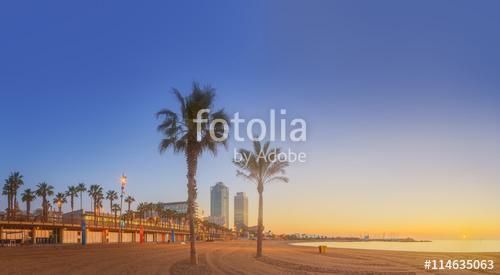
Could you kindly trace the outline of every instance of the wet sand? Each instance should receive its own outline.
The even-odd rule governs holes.
[[[495,265],[500,264],[500,253],[433,253],[338,249],[329,248],[327,254],[318,254],[315,247],[292,246],[282,241],[264,241],[264,257],[258,259],[254,257],[255,251],[255,241],[230,241],[224,242],[198,243],[200,265],[195,269],[186,264],[189,256],[189,244],[143,244],[89,245],[85,247],[75,245],[65,246],[10,247],[0,248],[0,274],[7,274],[333,274],[436,274],[447,273],[444,271],[424,271],[424,260],[429,259],[491,259],[495,261]],[[492,270],[476,271],[476,274],[500,274],[499,268]],[[474,271],[450,271],[449,273],[474,274]]]

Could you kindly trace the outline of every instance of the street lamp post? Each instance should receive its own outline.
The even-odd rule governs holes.
[[[121,185],[120,204],[120,220],[119,229],[120,235],[119,233],[120,238],[120,242],[122,242],[122,214],[123,202],[123,198],[127,181],[127,178],[123,173],[120,180]]]
[[[120,218],[122,214],[122,212],[123,198],[125,190],[125,188],[127,181],[127,177],[123,174],[122,174],[120,182],[121,182],[121,192],[120,199],[121,197],[120,208]]]

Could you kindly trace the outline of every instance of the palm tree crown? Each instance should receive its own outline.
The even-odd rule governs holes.
[[[258,187],[263,189],[263,185],[274,182],[287,182],[290,180],[284,176],[285,172],[285,168],[289,166],[288,160],[279,160],[275,157],[280,154],[281,149],[277,148],[269,148],[271,143],[267,142],[263,145],[258,141],[253,141],[253,152],[243,149],[238,150],[242,157],[239,159],[233,162],[238,168],[236,175],[244,178],[249,181],[262,186]]]
[[[113,201],[118,199],[118,195],[116,191],[112,190],[109,190],[106,194],[106,199],[110,201],[110,212],[113,212]]]
[[[65,193],[61,192],[58,192],[53,200],[53,203],[58,206],[58,210],[61,214],[62,210],[62,205],[67,202],[66,195]]]
[[[103,188],[101,186],[97,185],[91,185],[88,190],[88,193],[92,201],[94,216],[95,217],[94,221],[97,222],[97,212],[100,207],[102,207],[102,201],[104,198],[103,192]]]
[[[22,198],[21,196],[22,201],[26,203],[26,214],[29,219],[31,204],[31,203],[36,197],[35,192],[28,188],[29,189],[25,189],[23,193],[21,194]]]
[[[37,196],[42,198],[42,207],[43,217],[44,221],[47,221],[48,215],[49,202],[47,199],[48,197],[53,195],[54,193],[53,191],[54,187],[50,185],[45,182],[42,182],[37,185],[37,190],[35,191]]]
[[[81,208],[80,208],[83,212],[83,193],[87,190],[85,184],[83,183],[79,183],[76,188],[77,188],[77,190],[80,194],[80,204]]]
[[[199,122],[200,126],[196,122],[199,111],[206,110],[211,110],[215,96],[215,89],[209,86],[201,88],[197,82],[193,83],[192,92],[189,96],[185,97],[176,89],[172,90],[180,105],[180,115],[168,109],[162,109],[157,113],[157,117],[164,119],[156,129],[164,135],[159,147],[161,153],[164,153],[168,148],[172,148],[175,153],[183,152],[184,154],[193,153],[195,157],[200,156],[203,151],[207,150],[214,154],[217,154],[217,145],[221,144],[226,145],[226,139],[220,141],[213,139],[210,133],[210,124],[216,120],[222,120],[228,123],[228,117],[223,109],[210,113],[203,113],[202,118],[207,120],[204,122]],[[223,137],[225,129],[221,122],[213,125],[212,131],[217,139]]]
[[[129,195],[125,198],[124,202],[128,204],[128,211],[126,212],[130,212],[131,208],[131,205],[134,201],[135,203],[135,198]]]
[[[75,211],[74,210],[74,198],[76,198],[78,197],[78,193],[79,191],[78,187],[74,186],[69,186],[68,189],[65,194],[66,194],[66,196],[70,198],[70,202],[71,212]]]

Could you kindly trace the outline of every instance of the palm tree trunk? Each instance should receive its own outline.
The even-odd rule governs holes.
[[[186,158],[188,169],[188,176],[187,174],[188,182],[187,186],[188,188],[188,213],[190,236],[190,261],[192,265],[197,265],[198,261],[196,247],[195,217],[194,216],[195,205],[196,195],[197,197],[196,178],[195,180],[197,165],[197,156],[192,148],[188,148]]]
[[[9,221],[10,217],[11,201],[11,196],[10,191],[7,193],[8,199],[7,214],[7,218]]]
[[[94,221],[96,225],[98,224],[97,219],[97,202],[95,198],[94,201]]]
[[[27,219],[29,222],[30,208],[30,203],[31,202],[27,201],[26,209],[27,207],[26,211]]]
[[[9,219],[12,218],[13,202],[13,200],[12,191],[9,191],[8,200],[9,201],[8,204],[9,204],[8,209],[8,215]]]
[[[259,203],[258,222],[257,243],[257,257],[262,257],[263,235],[263,184],[259,183],[258,189],[259,197]]]
[[[42,200],[42,205],[43,203],[42,210],[42,218],[45,223],[47,219],[47,215],[46,211],[47,207],[46,197],[44,196]]]
[[[16,214],[17,198],[17,190],[14,194],[14,203],[13,210],[14,210],[13,214],[14,218]]]

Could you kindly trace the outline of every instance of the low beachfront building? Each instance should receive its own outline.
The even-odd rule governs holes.
[[[118,215],[77,210],[72,212],[51,216],[54,218],[44,220],[39,217],[23,218],[19,217],[11,221],[4,216],[0,218],[0,245],[39,244],[55,243],[62,244],[95,244],[118,243],[151,243],[174,242],[185,242],[189,240],[189,227],[186,218],[178,217],[165,220],[149,218],[145,220],[134,215],[123,215],[121,219]],[[197,239],[201,241],[219,238],[221,233],[199,220],[197,224]],[[224,232],[224,239],[231,239],[231,232]]]
[[[16,219],[18,220],[0,219],[0,245],[37,244],[55,243],[68,244],[121,243],[150,243],[187,241],[189,236],[189,229],[187,224],[181,224],[174,222],[167,222],[138,219],[121,219],[110,214],[101,213],[96,215],[92,212],[79,210],[60,215],[60,218],[44,221],[34,218],[27,220]]]
[[[180,223],[172,221],[166,222],[158,220],[135,218],[120,218],[112,214],[102,213],[96,215],[94,212],[78,210],[76,211],[63,214],[63,222],[72,223],[80,223],[82,227],[85,227],[85,237],[81,237],[81,242],[94,243],[114,243],[153,242],[164,242],[187,241],[189,229],[186,223]]]

